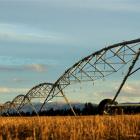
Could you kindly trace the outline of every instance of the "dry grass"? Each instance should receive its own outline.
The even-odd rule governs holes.
[[[133,115],[131,116],[125,115],[121,116],[99,116],[77,117],[39,117],[41,118],[35,117],[22,117],[24,118],[18,117],[1,117],[0,120],[0,140],[131,140],[131,139],[135,140],[139,140],[140,138],[140,115]]]

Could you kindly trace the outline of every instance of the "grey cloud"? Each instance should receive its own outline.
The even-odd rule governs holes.
[[[0,71],[8,71],[6,72],[11,71],[21,71],[22,69],[22,67],[16,66],[11,66],[1,65],[0,67]]]
[[[0,26],[1,29],[0,34],[0,40],[5,41],[11,41],[22,42],[31,43],[29,42],[38,43],[53,43],[53,44],[57,43],[58,45],[58,43],[71,42],[68,40],[70,40],[69,38],[64,35],[63,35],[60,33],[51,32],[47,31],[45,32],[42,30],[38,30],[32,27],[26,26],[25,25],[11,24],[1,23]]]
[[[27,69],[38,72],[46,72],[47,71],[47,67],[45,65],[41,64],[31,64],[33,65],[29,65],[25,66],[25,69]]]
[[[84,8],[97,9],[102,10],[115,11],[119,11],[136,12],[140,12],[139,8],[140,4],[139,1],[135,0],[131,1],[132,0],[48,0],[46,3],[52,6],[58,7],[69,8],[80,8],[78,9]],[[41,2],[45,2],[46,1],[42,0]]]
[[[1,65],[0,67],[0,71],[8,72],[17,71],[27,71],[42,72],[46,72],[47,70],[47,66],[42,64],[32,64],[28,65],[23,65],[19,66],[15,65],[16,66],[11,65],[10,67],[10,65],[6,66],[2,65],[4,66]]]
[[[12,82],[10,81],[17,83],[21,83],[26,81],[28,80],[18,78],[14,78],[8,81]]]
[[[22,65],[26,65],[39,64],[43,64],[49,66],[53,66],[54,64],[54,66],[58,65],[58,61],[55,59],[47,59],[49,58],[45,59],[33,58],[24,58],[20,57],[6,56],[0,56],[0,66],[4,67],[2,68],[9,66],[13,66],[11,65],[16,66],[17,66],[17,67]]]

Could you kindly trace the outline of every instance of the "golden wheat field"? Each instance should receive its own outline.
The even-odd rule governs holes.
[[[132,140],[139,140],[140,138],[140,115],[123,115],[121,116],[86,116],[72,117],[68,116],[64,117],[14,117],[1,117],[0,120],[0,140]]]

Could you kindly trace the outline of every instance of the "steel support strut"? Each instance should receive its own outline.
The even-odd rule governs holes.
[[[58,86],[57,86],[60,91],[60,92],[64,98],[66,102],[69,106],[71,110],[74,115],[75,117],[76,115],[76,114],[72,106],[69,102],[67,98],[63,92],[63,91],[60,86],[59,84]]]
[[[36,109],[33,105],[28,97],[27,96],[27,101],[28,99],[30,106],[31,104],[31,107],[38,117],[39,115]]]
[[[17,108],[13,105],[12,105],[14,110],[19,114],[20,117],[21,115],[18,109],[15,109]]]
[[[64,93],[64,89],[68,86],[72,84],[91,81],[92,82],[94,82],[99,79],[103,79],[108,76],[114,73],[119,71],[124,66],[130,62],[132,62],[130,67],[129,67],[128,71],[123,78],[120,85],[116,92],[113,101],[112,99],[112,103],[115,103],[115,101],[120,92],[124,85],[128,77],[132,75],[139,70],[140,70],[140,67],[135,70],[134,69],[135,64],[139,57],[140,53],[140,38],[134,40],[126,41],[108,46],[90,54],[77,62],[65,71],[53,84],[51,83],[42,83],[30,89],[26,95],[20,95],[13,99],[12,104],[9,104],[9,102],[5,103],[2,111],[6,113],[5,114],[10,116],[10,114],[9,110],[13,107],[14,111],[18,111],[16,112],[20,114],[20,111],[24,105],[29,104],[33,110],[38,116],[39,114],[47,102],[51,101],[54,97],[57,97],[59,93],[62,95],[66,102],[69,106],[74,115],[76,116],[76,114],[72,106]],[[45,99],[39,110],[38,112],[38,110],[31,101],[34,98],[41,98]]]
[[[129,76],[130,76],[139,70],[140,70],[140,67],[138,68],[129,74]]]
[[[119,94],[125,83],[128,77],[134,73],[134,72],[131,73],[132,70],[135,65],[137,60],[139,59],[140,53],[140,48],[139,48],[137,53],[135,57],[132,62],[131,66],[129,67],[128,71],[123,80],[117,92],[116,93],[115,97],[113,98],[112,103],[114,103]]]

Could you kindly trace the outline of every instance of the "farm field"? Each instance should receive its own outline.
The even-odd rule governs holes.
[[[87,116],[69,117],[71,116],[62,117],[58,116],[54,117],[0,117],[0,140],[129,140],[139,140],[140,138],[140,115],[121,115],[119,116]]]

